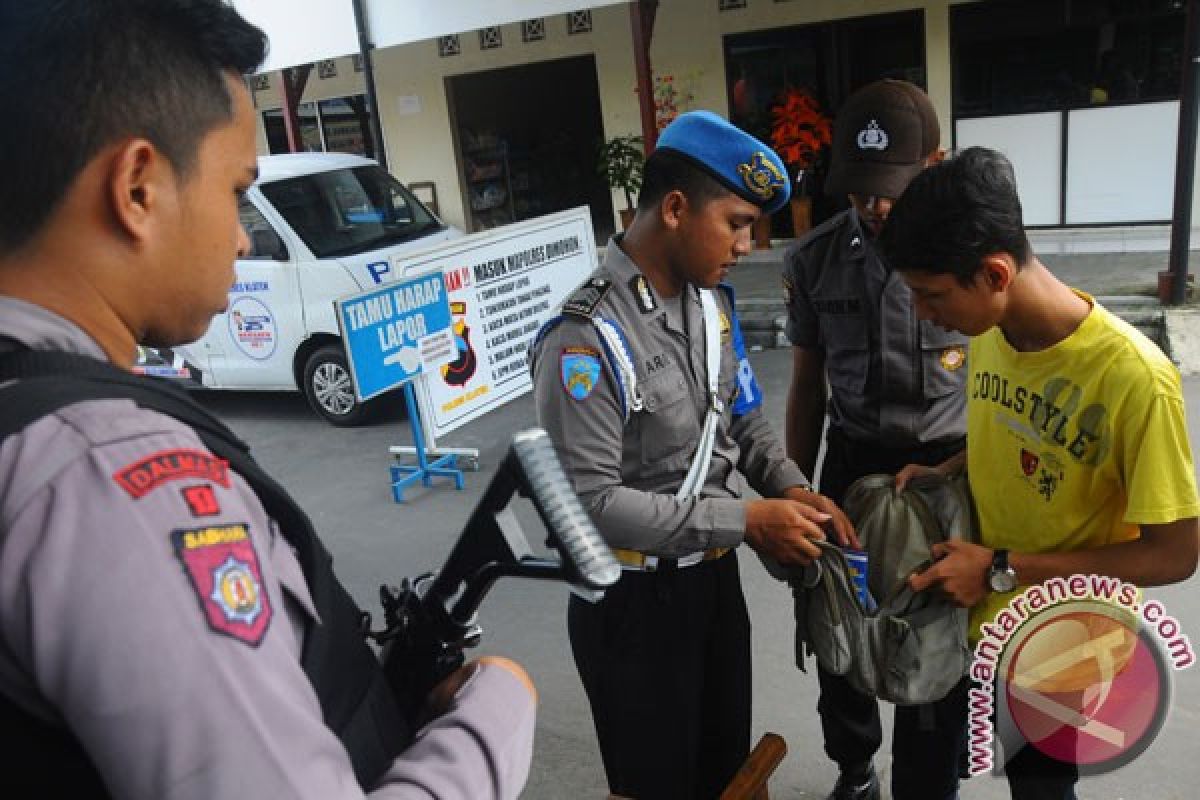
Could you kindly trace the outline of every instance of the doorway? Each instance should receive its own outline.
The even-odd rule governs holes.
[[[603,178],[596,171],[596,152],[604,137],[595,57],[588,55],[448,77],[447,90],[469,231],[478,231],[582,205],[589,206],[597,242],[603,244],[614,231],[611,195]]]

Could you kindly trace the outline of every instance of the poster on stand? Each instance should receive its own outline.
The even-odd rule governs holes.
[[[541,326],[558,312],[565,298],[592,273],[597,263],[590,211],[585,206],[459,238],[426,253],[395,258],[392,268],[404,276],[441,272],[449,303],[455,351],[453,360],[423,374],[414,384],[424,425],[437,438],[528,392],[532,384],[526,358],[528,348]]]

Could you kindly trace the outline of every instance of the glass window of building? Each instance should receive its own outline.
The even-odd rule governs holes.
[[[1186,3],[1178,0],[991,0],[951,7],[951,37],[954,83],[953,93],[954,115],[960,117],[1036,112],[1115,104],[1179,99]]]

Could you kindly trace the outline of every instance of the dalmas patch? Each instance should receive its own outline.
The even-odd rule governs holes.
[[[262,573],[246,524],[233,524],[174,531],[171,535],[172,544],[197,595],[210,628],[254,646],[260,643],[270,623],[272,612],[269,599],[263,587]]]
[[[135,499],[141,498],[156,488],[170,481],[185,479],[204,479],[228,488],[230,484],[227,462],[203,451],[187,449],[163,450],[149,455],[115,472],[113,477],[117,484]]]

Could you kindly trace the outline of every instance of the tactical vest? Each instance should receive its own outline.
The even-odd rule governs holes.
[[[64,406],[90,399],[129,398],[144,408],[172,416],[195,431],[205,446],[247,482],[296,554],[322,624],[310,624],[305,633],[300,664],[316,691],[325,723],[339,737],[348,752],[359,785],[372,788],[400,752],[412,741],[412,732],[398,708],[375,655],[364,638],[366,617],[334,575],[331,557],[317,537],[309,519],[287,492],[257,465],[244,442],[179,388],[160,380],[135,376],[92,358],[67,353],[22,351],[0,355],[0,383],[18,381],[0,389],[0,441]],[[7,787],[35,787],[39,796],[109,797],[104,784],[83,747],[68,729],[33,716],[0,693],[0,741],[5,742],[5,759],[9,765],[0,780]]]

